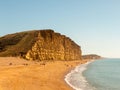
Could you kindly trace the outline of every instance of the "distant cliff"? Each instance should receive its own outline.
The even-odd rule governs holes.
[[[82,55],[82,59],[98,59],[103,58],[101,56],[94,54],[89,54],[87,55]]]
[[[81,58],[81,50],[80,46],[79,46],[73,41],[69,38],[64,35],[62,35],[59,33],[57,33],[52,30],[35,30],[33,31],[29,31],[17,33],[11,34],[5,35],[7,36],[0,37],[0,56],[17,56],[30,60],[80,60]]]

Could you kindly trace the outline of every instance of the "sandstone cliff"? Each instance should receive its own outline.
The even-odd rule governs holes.
[[[2,37],[0,37],[0,56],[19,56],[25,58],[29,60],[80,60],[81,58],[81,51],[80,46],[79,46],[73,41],[69,38],[64,35],[62,35],[53,31],[54,30],[36,30],[32,31],[29,31],[23,32],[12,34],[7,35]]]

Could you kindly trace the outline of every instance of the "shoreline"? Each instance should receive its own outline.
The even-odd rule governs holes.
[[[79,65],[87,62],[91,60],[85,60],[67,61],[57,61],[49,62],[49,61],[44,63],[38,62],[32,62],[20,59],[21,58],[8,57],[6,58],[0,57],[0,74],[0,90],[73,90],[64,80],[66,75],[73,69],[77,66]],[[10,64],[11,63],[13,64]]]
[[[78,65],[66,75],[64,80],[66,81],[67,84],[69,85],[70,87],[72,87],[73,90],[84,90],[84,87],[83,87],[85,85],[85,82],[88,82],[85,80],[85,77],[82,74],[87,69],[87,67],[91,63],[96,60],[89,60],[89,61],[87,61],[86,63],[83,63],[83,64]],[[81,86],[76,86],[76,84],[74,85],[74,83],[78,80],[75,80],[75,79],[72,80],[71,78],[76,78],[72,76],[76,73],[79,73],[79,77],[81,78],[79,80],[81,81],[79,83]],[[74,82],[73,84],[71,83]],[[73,81],[71,82],[71,80]],[[86,84],[87,84],[87,83]]]

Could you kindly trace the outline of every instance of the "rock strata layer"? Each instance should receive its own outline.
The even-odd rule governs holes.
[[[59,33],[57,33],[52,30],[36,30],[32,31],[29,31],[23,32],[12,34],[7,35],[2,37],[0,37],[0,56],[19,56],[26,59],[31,60],[80,60],[81,58],[81,50],[80,46],[79,46],[73,41],[68,37],[64,36],[66,35],[62,35]]]

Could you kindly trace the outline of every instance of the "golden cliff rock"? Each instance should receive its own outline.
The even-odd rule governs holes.
[[[66,35],[62,35],[59,33],[53,32],[55,31],[48,29],[46,30],[38,30],[22,32],[19,33],[9,34],[2,37],[0,37],[0,56],[11,56],[15,57],[18,56],[24,58],[28,60],[60,60],[80,60],[81,58],[81,50],[80,46],[79,46],[73,41],[68,37],[64,36]]]

